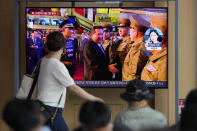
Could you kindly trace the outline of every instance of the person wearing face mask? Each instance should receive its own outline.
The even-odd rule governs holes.
[[[150,24],[150,23],[145,20],[139,16],[135,15],[131,16],[130,19],[131,23],[130,28],[130,37],[133,42],[134,40],[134,42],[131,47],[130,50],[127,55],[124,61],[122,75],[122,80],[125,81],[129,81],[131,80],[140,78],[143,68],[147,62],[148,60],[148,56],[145,51],[144,48],[145,50],[144,34],[148,28]]]
[[[112,64],[110,65],[108,56],[105,52],[101,44],[103,40],[103,27],[98,25],[99,26],[93,26],[91,33],[91,37],[85,46],[84,49],[83,56],[84,54],[84,79],[87,80],[110,80],[112,77],[112,73],[117,73],[118,71],[114,66],[117,64]]]
[[[145,81],[167,81],[167,19],[162,16],[152,16],[151,21],[150,27],[160,29],[162,32],[164,36],[162,39],[162,41],[160,43],[162,44],[161,49],[162,50],[149,50],[152,54],[149,58],[149,60],[144,68],[142,72],[141,79]]]

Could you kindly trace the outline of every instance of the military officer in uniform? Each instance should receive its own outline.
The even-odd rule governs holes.
[[[120,19],[118,20],[119,28],[119,33],[122,38],[120,42],[118,43],[117,48],[116,50],[121,63],[123,65],[125,58],[130,49],[131,46],[133,42],[131,40],[129,36],[130,24],[130,20],[125,18]]]
[[[103,39],[102,46],[107,56],[108,54],[110,62],[112,65],[113,63],[113,62],[115,55],[115,45],[112,39],[111,40],[111,36],[112,26],[109,24],[102,24],[103,30],[104,31],[103,35]]]
[[[73,20],[75,19],[69,18],[65,20],[60,24],[59,28],[63,30],[63,33],[66,39],[65,42],[66,43],[65,47],[64,52],[61,58],[61,62],[65,65],[69,72],[72,78],[74,76],[76,69],[76,54],[78,45],[77,44],[79,43],[75,43],[74,39],[70,36],[72,35],[74,30],[74,26],[73,25],[75,21]]]
[[[167,19],[162,16],[152,16],[150,23],[151,22],[150,28],[151,27],[152,27],[160,29],[163,33],[164,36],[162,42],[162,49],[160,50],[149,50],[152,54],[149,58],[149,60],[144,68],[142,72],[141,79],[145,81],[167,81]]]
[[[103,39],[102,46],[105,52],[106,52],[107,49],[112,42],[111,38],[110,40],[111,34],[110,35],[112,28],[113,27],[109,24],[102,24],[103,30]]]
[[[115,44],[116,46],[116,50],[115,59],[113,63],[117,63],[117,66],[116,66],[119,71],[119,72],[120,73],[116,74],[115,79],[120,80],[122,80],[122,67],[124,63],[125,58],[130,49],[133,42],[131,40],[129,36],[130,24],[130,20],[125,18],[122,18],[118,20],[119,28],[119,33],[122,38],[122,39],[117,40]]]
[[[131,26],[130,24],[130,37],[132,41],[134,41],[126,57],[123,65],[122,78],[123,81],[130,81],[136,79],[140,79],[141,75],[141,73],[148,60],[148,56],[145,51],[145,48],[144,35],[146,31],[150,25],[150,23],[144,19],[136,15],[134,15],[130,17]]]

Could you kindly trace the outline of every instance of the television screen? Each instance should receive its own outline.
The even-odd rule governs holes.
[[[33,8],[26,8],[27,26],[27,34],[26,38],[27,42],[26,55],[26,70],[28,74],[31,74],[35,66],[41,58],[48,53],[45,47],[46,38],[49,33],[55,31],[60,31],[65,35],[65,45],[65,49],[61,57],[61,61],[65,66],[77,84],[82,87],[126,87],[127,82],[134,79],[143,79],[146,83],[147,87],[158,88],[168,88],[167,51],[168,44],[167,37],[167,32],[168,8],[88,8]],[[66,37],[65,33],[67,27],[68,29],[71,23],[75,27],[70,29],[69,35]],[[70,23],[66,23],[68,21],[73,21]],[[60,25],[64,22],[63,26]]]

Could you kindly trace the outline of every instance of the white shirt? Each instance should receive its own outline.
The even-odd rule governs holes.
[[[70,86],[75,84],[68,71],[64,64],[62,63],[58,60],[54,58],[48,58],[44,57],[41,62],[40,73],[39,72],[38,83],[38,90],[37,99],[42,101],[45,104],[50,106],[57,107],[61,94],[63,93],[63,95],[61,99],[61,101],[58,107],[63,108],[65,103],[66,97],[66,87]]]

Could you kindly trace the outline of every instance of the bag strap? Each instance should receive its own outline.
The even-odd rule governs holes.
[[[59,100],[55,111],[51,118],[52,120],[56,118],[55,117],[57,113],[59,104],[60,104],[63,94],[64,93],[62,93]]]
[[[34,90],[37,83],[38,78],[40,70],[41,60],[40,60],[38,64],[37,64],[35,69],[33,73],[31,74],[35,75],[34,78],[33,83],[32,83],[30,91],[27,98],[27,102],[29,99],[30,101]]]
[[[41,63],[41,59],[38,64],[37,64],[35,69],[33,73],[31,73],[35,75],[34,78],[30,91],[27,98],[27,102],[29,99],[30,101],[34,90],[37,83],[38,78],[40,70]],[[62,93],[59,100],[57,105],[56,110],[52,116],[51,119],[53,120],[55,117],[57,113],[59,104],[60,104],[63,94],[64,93]]]

